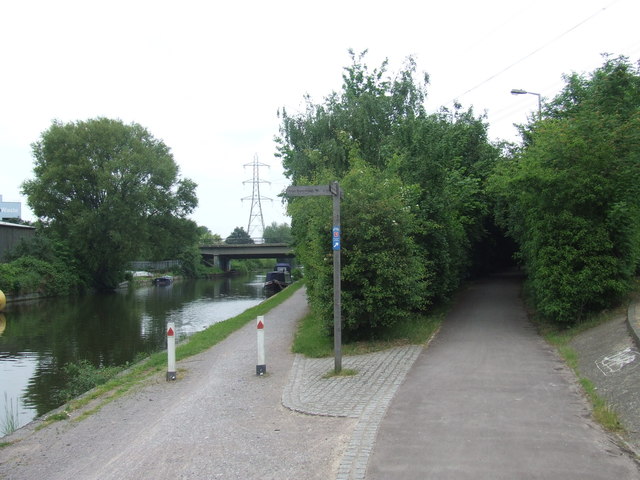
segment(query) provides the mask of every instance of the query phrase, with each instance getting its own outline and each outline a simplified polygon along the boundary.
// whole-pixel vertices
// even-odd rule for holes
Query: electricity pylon
[[[261,203],[262,200],[267,200],[272,201],[271,198],[261,196],[260,191],[260,183],[271,183],[267,181],[260,180],[259,169],[262,165],[268,167],[269,165],[259,162],[257,154],[254,157],[253,162],[244,164],[244,168],[249,166],[253,167],[253,178],[250,180],[243,181],[243,184],[252,182],[252,195],[241,199],[242,201],[247,200],[251,200],[251,205],[247,231],[249,237],[254,238],[252,234],[259,226],[261,229],[261,233],[260,237],[262,237],[264,233],[264,222]]]

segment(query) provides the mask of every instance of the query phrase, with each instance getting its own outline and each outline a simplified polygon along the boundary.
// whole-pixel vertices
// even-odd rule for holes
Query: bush
[[[516,158],[497,169],[492,181],[492,190],[495,194],[497,220],[519,244],[519,254],[528,275],[528,288],[539,312],[549,319],[565,324],[579,321],[585,314],[616,304],[631,288],[640,260],[640,146],[638,134],[640,130],[640,72],[622,59],[608,61],[588,78],[575,75],[567,78],[568,83],[563,92],[548,106],[547,117],[528,128],[526,145]]]
[[[611,254],[611,241],[604,225],[594,225],[581,218],[564,213],[549,220],[545,228],[538,227],[531,240],[523,245],[523,253],[529,274],[528,283],[538,310],[543,315],[560,323],[571,323],[583,317],[586,312],[599,310],[618,301],[630,288],[630,279],[620,273],[622,261]]]
[[[341,242],[343,331],[346,340],[375,335],[378,330],[392,325],[410,313],[424,309],[429,283],[426,269],[412,236],[416,223],[406,197],[407,191],[398,178],[352,159],[354,166],[341,183],[345,193],[342,205],[342,238]],[[291,202],[289,207],[294,221],[294,234],[296,238],[296,256],[305,266],[305,274],[310,304],[314,313],[326,323],[325,329],[331,332],[333,323],[333,278],[331,232],[331,201],[326,198],[307,198]]]
[[[39,293],[52,296],[59,295],[67,295],[77,292],[81,284],[81,280],[74,272],[66,270],[61,264],[52,264],[27,255],[7,264],[0,264],[0,289],[11,294]]]
[[[97,386],[105,383],[119,373],[123,369],[120,367],[96,367],[86,360],[81,360],[77,362],[66,364],[63,368],[63,372],[66,379],[66,387],[56,394],[56,400],[62,404],[88,391]]]

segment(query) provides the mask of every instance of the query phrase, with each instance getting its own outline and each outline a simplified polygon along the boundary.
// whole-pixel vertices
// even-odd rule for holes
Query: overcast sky
[[[393,1],[241,1],[237,2],[140,0],[98,2],[86,0],[19,0],[0,4],[0,194],[5,202],[22,202],[23,219],[34,220],[19,189],[22,182],[34,175],[30,145],[56,120],[67,122],[103,116],[141,124],[170,147],[183,175],[198,182],[199,206],[191,218],[224,237],[237,226],[248,227],[251,200],[240,200],[251,195],[252,162],[256,154],[260,162],[271,166],[261,168],[261,195],[274,201],[262,200],[264,223],[289,221],[277,196],[288,184],[274,153],[279,124],[276,112],[284,106],[290,114],[301,111],[306,92],[317,102],[341,87],[342,68],[350,63],[347,49],[369,50],[367,63],[372,68],[388,57],[390,73],[398,70],[408,55],[416,57],[418,70],[427,72],[431,79],[426,107],[432,113],[456,100],[479,113],[487,111],[492,139],[518,140],[512,123],[521,123],[538,108],[535,95],[510,96],[512,88],[521,88],[551,98],[563,87],[562,73],[589,72],[602,64],[601,54],[625,55],[635,62],[640,57],[639,0],[503,0]]]

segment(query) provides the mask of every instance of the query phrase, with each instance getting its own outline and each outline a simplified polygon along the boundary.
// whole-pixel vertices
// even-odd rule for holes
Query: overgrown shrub
[[[319,185],[338,180],[345,193],[343,202],[342,293],[343,324],[346,337],[370,336],[434,302],[445,300],[453,293],[472,266],[472,247],[486,237],[485,222],[488,215],[487,200],[484,195],[484,183],[499,152],[487,140],[487,125],[470,110],[465,111],[459,106],[428,115],[424,108],[428,75],[418,76],[414,59],[408,57],[403,69],[393,77],[386,74],[387,62],[371,71],[363,61],[366,52],[357,56],[351,52],[352,64],[344,68],[342,89],[327,96],[322,104],[313,104],[308,97],[305,111],[294,116],[283,110],[279,151],[285,172],[295,185]],[[331,202],[328,198],[291,198],[289,204],[296,255],[304,266],[310,304],[315,314],[330,326],[333,316],[331,253]]]
[[[84,289],[84,283],[78,272],[77,263],[66,243],[62,241],[50,238],[38,230],[34,237],[20,242],[6,257],[9,263],[0,264],[0,288],[6,292],[12,294],[40,293],[48,296],[65,295],[76,293]]]
[[[496,214],[498,221],[519,245],[519,254],[528,277],[528,288],[539,312],[556,322],[572,323],[582,319],[585,313],[615,304],[631,287],[640,259],[640,69],[632,66],[623,57],[608,61],[589,76],[572,75],[566,78],[567,86],[547,109],[547,117],[528,126],[525,147],[515,158],[498,168],[491,182],[497,205]]]
[[[56,393],[56,400],[62,404],[88,391],[97,386],[107,382],[121,371],[123,367],[97,367],[86,360],[79,360],[81,361],[66,364],[63,368],[63,373],[66,379],[65,388]]]
[[[376,330],[393,325],[412,311],[424,309],[429,285],[426,269],[412,236],[417,223],[409,205],[411,196],[399,180],[361,162],[352,159],[354,167],[343,179],[344,197],[342,204],[342,239],[341,243],[343,331],[346,339],[375,335]],[[331,236],[331,199],[307,199],[291,202],[290,209],[295,222],[305,224],[301,229],[294,224],[297,240],[296,253],[305,266],[306,280],[313,311],[325,321],[327,331],[331,330],[333,322],[333,272]]]
[[[283,110],[279,151],[285,172],[295,185],[322,185],[337,180],[343,188],[342,307],[346,337],[372,336],[378,330],[434,303],[450,297],[472,266],[472,247],[486,237],[487,200],[484,195],[484,182],[498,156],[498,150],[489,143],[484,119],[455,105],[453,109],[427,115],[424,106],[429,76],[417,74],[414,59],[407,58],[404,68],[394,76],[387,75],[387,61],[372,71],[363,61],[366,51],[358,56],[351,52],[352,64],[344,68],[342,89],[327,96],[322,104],[313,104],[308,97],[305,111],[294,116]],[[304,266],[310,303],[315,315],[329,325],[332,321],[331,224],[331,203],[328,198],[291,198],[289,205],[296,254]]]
[[[40,293],[46,295],[67,295],[77,292],[82,283],[77,274],[64,268],[60,263],[54,264],[29,256],[25,256],[6,264],[0,264],[0,289],[10,294]]]

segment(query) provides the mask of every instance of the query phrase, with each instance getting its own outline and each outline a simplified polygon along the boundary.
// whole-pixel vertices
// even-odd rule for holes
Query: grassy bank
[[[358,355],[382,350],[396,346],[414,344],[425,344],[440,327],[445,314],[445,308],[434,313],[427,315],[413,315],[406,318],[392,327],[380,332],[375,340],[344,343],[341,350],[344,355]],[[323,322],[311,313],[300,322],[293,342],[292,351],[312,358],[328,357],[333,355],[333,339],[324,329]]]
[[[579,353],[570,346],[571,341],[579,334],[611,320],[622,312],[616,309],[615,311],[607,311],[597,315],[593,315],[584,321],[568,329],[561,329],[557,326],[542,322],[537,323],[546,341],[555,347],[566,363],[574,372],[592,406],[594,419],[607,430],[614,433],[623,433],[624,429],[618,415],[608,402],[599,395],[593,382],[581,374],[578,367]]]

